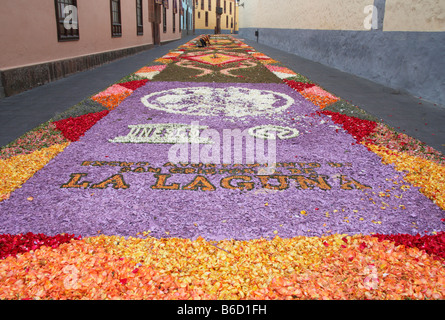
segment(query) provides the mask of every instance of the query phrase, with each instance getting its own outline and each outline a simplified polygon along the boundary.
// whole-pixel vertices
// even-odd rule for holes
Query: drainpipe
[[[236,17],[237,0],[235,0],[234,3],[234,21],[233,30],[233,34],[236,34],[237,18],[236,20],[237,15]]]
[[[192,3],[193,1],[193,35],[195,35],[195,5],[196,7],[195,2],[197,3],[197,0],[193,0]]]

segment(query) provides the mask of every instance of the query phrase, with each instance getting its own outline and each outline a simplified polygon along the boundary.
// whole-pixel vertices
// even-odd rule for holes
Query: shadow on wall
[[[445,61],[443,57],[445,50],[445,32],[400,32],[321,30],[244,28],[239,31],[240,36],[329,66],[370,80],[395,89],[401,90],[438,104],[445,105],[445,92],[443,88],[445,84]]]

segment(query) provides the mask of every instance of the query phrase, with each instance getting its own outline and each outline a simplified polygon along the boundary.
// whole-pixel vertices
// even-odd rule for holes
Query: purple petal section
[[[36,174],[7,200],[0,203],[0,233],[18,233],[31,232],[51,235],[66,233],[93,237],[99,232],[108,235],[135,236],[138,232],[149,231],[156,237],[176,237],[196,239],[199,235],[210,240],[232,239],[243,240],[274,237],[317,236],[336,233],[353,234],[388,234],[444,231],[443,211],[413,187],[404,191],[400,189],[403,176],[391,166],[383,165],[379,157],[362,146],[354,144],[354,138],[341,129],[336,133],[336,125],[327,117],[313,114],[319,109],[284,84],[214,84],[174,82],[152,82],[139,89],[106,117],[101,120],[77,142],[73,143]],[[214,129],[222,136],[225,129],[246,129],[264,125],[275,125],[297,129],[301,135],[295,138],[286,140],[277,139],[277,158],[279,175],[284,175],[287,189],[273,190],[264,187],[258,171],[266,167],[247,167],[245,152],[240,166],[219,164],[215,168],[178,165],[179,169],[167,166],[170,144],[137,144],[109,143],[110,139],[129,134],[129,125],[174,123],[189,124],[193,122]],[[200,87],[214,89],[215,116],[176,114],[145,106],[141,101],[145,96],[180,88],[191,92]],[[277,113],[228,118],[221,106],[228,108],[236,98],[221,94],[230,88],[244,91],[263,90],[265,100],[268,92],[276,92],[274,107],[280,108],[287,103],[283,97],[292,97],[291,105]],[[77,183],[97,184],[119,174],[128,189],[114,189],[111,182],[106,189],[78,188],[60,188],[75,174],[85,174]],[[322,176],[330,187],[327,191],[319,187],[303,189],[296,176],[315,180]],[[170,174],[164,185],[168,186],[179,184],[180,190],[154,190],[157,180],[155,172],[148,172],[150,168],[160,170],[159,174]],[[235,175],[249,177],[244,180],[238,177],[230,182],[233,187],[249,181],[248,190],[231,190],[224,187],[224,179]],[[357,189],[358,184],[350,185],[351,191],[340,188],[346,177],[372,189]],[[204,101],[181,101],[182,111],[195,107]],[[279,178],[270,177],[269,188],[280,185]],[[196,191],[182,190],[194,181],[198,187]],[[198,169],[214,169],[216,173],[212,174]],[[133,172],[121,172],[123,167],[130,167]],[[199,176],[205,178],[205,183],[194,180]],[[212,191],[202,191],[209,186],[215,187]],[[187,167],[187,173],[176,173]],[[26,201],[29,196],[35,197],[33,201]]]

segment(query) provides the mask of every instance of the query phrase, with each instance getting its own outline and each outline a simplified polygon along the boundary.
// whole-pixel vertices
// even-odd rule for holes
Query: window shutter
[[[155,22],[155,7],[154,9],[155,4],[155,0],[148,0],[149,19],[149,22]]]

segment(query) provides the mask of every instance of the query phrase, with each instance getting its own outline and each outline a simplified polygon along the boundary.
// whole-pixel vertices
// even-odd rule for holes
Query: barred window
[[[172,10],[172,19],[173,29],[173,33],[177,32],[176,31],[176,17],[175,12],[176,11]]]
[[[163,5],[163,32],[166,33],[167,31],[167,9],[165,5]]]
[[[78,19],[77,4],[77,0],[55,0],[56,13],[56,17],[58,36],[58,41],[64,41],[79,40],[79,28]]]
[[[137,35],[143,35],[143,15],[142,0],[136,0],[136,8],[137,26]]]
[[[121,9],[120,0],[110,0],[111,14],[111,23],[112,37],[121,37],[122,35],[121,14]]]

